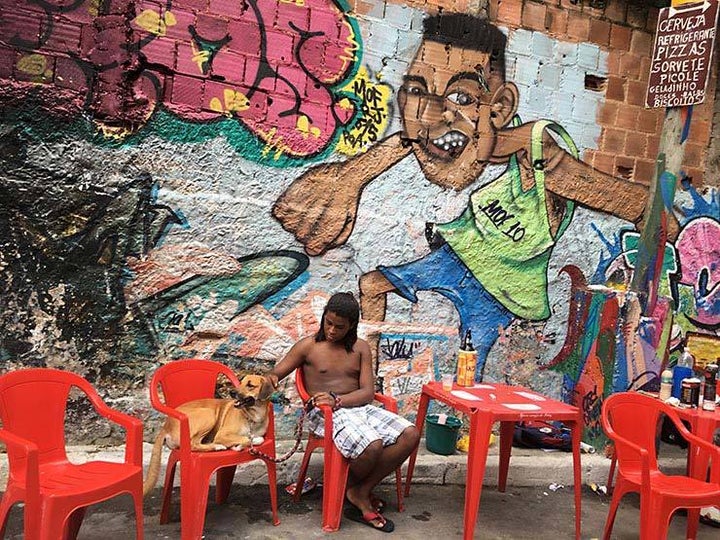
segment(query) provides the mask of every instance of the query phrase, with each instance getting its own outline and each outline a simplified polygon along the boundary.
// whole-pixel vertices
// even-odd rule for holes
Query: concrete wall
[[[110,403],[155,423],[146,398],[146,380],[156,366],[176,358],[198,356],[220,359],[240,370],[267,369],[300,337],[316,330],[326,296],[342,289],[364,294],[362,334],[373,341],[385,390],[399,397],[404,413],[412,416],[421,384],[453,368],[460,333],[470,327],[486,364],[477,377],[520,384],[572,401],[619,388],[652,382],[653,370],[635,379],[633,339],[605,354],[604,378],[590,370],[589,351],[603,345],[597,295],[587,284],[615,286],[602,294],[611,336],[624,332],[624,293],[632,272],[636,223],[643,214],[665,112],[642,107],[658,10],[627,2],[554,1],[358,2],[347,6],[328,0],[148,0],[62,3],[9,0],[0,5],[1,194],[0,201],[0,357],[6,369],[43,365],[74,370],[96,383]],[[667,250],[660,291],[675,300],[676,331],[719,332],[719,209],[718,182],[718,98],[715,66],[706,102],[694,109],[683,167],[693,184],[679,187],[676,205],[680,231]],[[471,272],[454,286],[441,281],[452,272],[436,260],[434,225],[455,222],[470,205],[496,232],[480,249],[468,249],[456,226],[442,236]],[[473,23],[451,22],[422,47],[423,20],[441,11],[486,16],[499,31],[490,52],[496,56],[505,35],[505,91],[498,64],[488,65],[487,55],[458,45],[465,36],[478,42]],[[572,144],[545,139],[544,156],[530,155],[531,129],[539,119],[555,120],[576,144],[578,161],[571,158]],[[429,257],[416,295],[375,271]],[[86,422],[76,438],[90,442],[113,436]],[[654,342],[653,351],[671,341],[663,317]],[[294,413],[280,415],[281,431],[289,435]],[[498,181],[513,163],[517,157],[517,179]],[[598,399],[582,406],[596,418]],[[627,377],[612,381],[618,363]]]

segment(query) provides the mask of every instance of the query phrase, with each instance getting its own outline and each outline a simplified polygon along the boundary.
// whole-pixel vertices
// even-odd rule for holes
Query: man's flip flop
[[[361,513],[357,507],[351,506],[344,510],[344,516],[348,519],[365,525],[377,531],[389,533],[394,531],[394,523],[390,520],[383,517],[380,513],[372,512]],[[375,521],[382,523],[381,527],[376,526]]]

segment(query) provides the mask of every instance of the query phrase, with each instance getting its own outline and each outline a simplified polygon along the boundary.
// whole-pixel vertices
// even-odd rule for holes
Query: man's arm
[[[328,250],[345,243],[353,230],[362,190],[376,177],[409,154],[411,150],[410,145],[403,145],[399,133],[391,136],[372,147],[366,152],[352,158],[347,161],[320,165],[309,170],[293,182],[274,204],[272,214],[280,222],[284,229],[293,234],[305,247],[305,251],[311,256],[320,255]]]
[[[270,372],[267,376],[275,389],[279,382],[295,369],[300,367],[305,360],[308,345],[313,338],[311,337],[306,337],[295,343],[286,355]]]
[[[359,388],[351,392],[339,396],[342,407],[352,407],[364,405],[371,403],[374,398],[374,382],[371,353],[368,343],[364,340],[358,339],[355,346],[360,354],[360,361]]]

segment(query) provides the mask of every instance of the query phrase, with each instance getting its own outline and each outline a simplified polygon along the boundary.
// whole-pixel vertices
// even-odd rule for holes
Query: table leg
[[[579,413],[576,421],[571,423],[572,437],[573,467],[575,504],[575,535],[577,540],[581,539],[581,505],[582,489],[581,466],[581,459],[580,446],[583,430],[583,420],[582,413]]]
[[[469,452],[466,479],[466,489],[464,511],[464,540],[472,540],[478,512],[489,444],[489,439],[493,422],[493,418],[490,413],[482,411],[474,411],[470,416]]]
[[[509,465],[509,460],[511,455],[513,438],[515,426],[515,421],[500,422],[500,454],[499,465],[498,488],[499,492],[505,492]]]
[[[423,393],[421,395],[415,424],[418,431],[422,436],[424,424],[429,402],[429,397]],[[419,442],[418,445],[410,456],[406,476],[405,490],[404,494],[406,498],[409,496],[410,487],[415,464],[419,447]]]
[[[691,477],[699,480],[706,481],[707,477],[709,462],[709,453],[700,447],[691,445],[689,449],[689,473]],[[706,441],[712,442],[715,426],[715,420],[698,417],[693,434]],[[688,509],[686,534],[687,538],[695,538],[697,533],[700,513],[699,509]]]

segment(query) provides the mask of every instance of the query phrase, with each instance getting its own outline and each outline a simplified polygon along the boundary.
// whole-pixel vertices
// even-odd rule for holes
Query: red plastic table
[[[492,425],[500,421],[500,459],[498,487],[502,493],[505,489],[515,422],[530,420],[563,421],[572,431],[575,508],[575,534],[579,540],[581,532],[581,478],[580,445],[583,424],[582,413],[579,408],[546,397],[523,387],[489,383],[477,384],[473,387],[461,387],[456,385],[449,391],[443,390],[440,382],[431,382],[423,385],[416,421],[417,428],[422,432],[430,399],[442,402],[467,415],[470,420],[469,446],[466,479],[464,515],[464,539],[472,540],[478,511]],[[418,449],[410,457],[404,494],[408,497]]]

